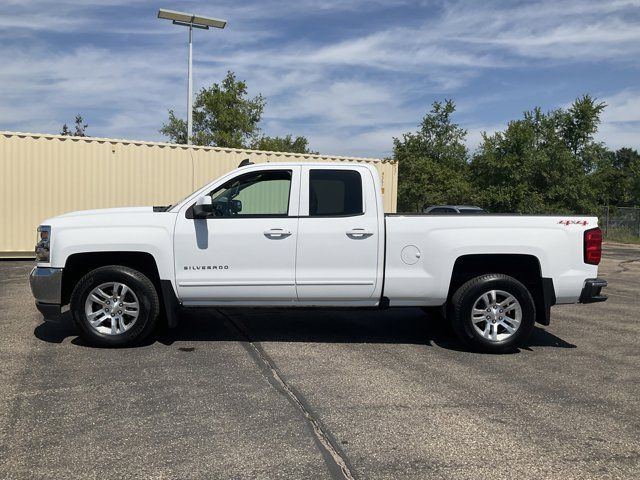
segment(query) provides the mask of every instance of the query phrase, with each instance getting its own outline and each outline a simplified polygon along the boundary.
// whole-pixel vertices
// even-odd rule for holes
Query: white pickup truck
[[[47,319],[57,316],[67,303],[83,337],[97,345],[118,346],[138,342],[152,333],[161,318],[171,327],[177,326],[180,307],[236,306],[373,308],[404,307],[433,307],[443,312],[460,338],[472,348],[500,353],[526,341],[536,322],[548,325],[551,305],[607,300],[600,292],[607,282],[596,278],[603,237],[594,217],[497,215],[468,216],[384,214],[380,183],[375,167],[361,164],[301,163],[245,164],[169,207],[117,208],[70,213],[46,220],[38,229],[37,262],[29,281],[39,309]]]

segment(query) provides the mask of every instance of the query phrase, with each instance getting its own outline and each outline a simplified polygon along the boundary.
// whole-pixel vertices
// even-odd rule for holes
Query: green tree
[[[214,83],[211,87],[201,89],[196,96],[193,108],[193,130],[192,143],[196,145],[214,146],[234,148],[246,148],[297,153],[312,153],[308,147],[308,141],[305,137],[288,135],[284,137],[272,137],[261,135],[259,125],[266,102],[261,94],[249,99],[246,82],[237,79],[234,73],[229,71],[221,83]],[[173,110],[169,110],[169,118],[159,131],[169,138],[172,143],[187,144],[187,121],[177,117]]]
[[[246,82],[237,79],[234,73],[229,71],[221,84],[215,83],[210,88],[204,88],[197,94],[193,107],[193,136],[192,140],[194,144],[234,148],[244,148],[257,137],[259,130],[258,124],[264,109],[265,101],[261,94],[249,99]],[[168,123],[164,124],[160,132],[170,138],[174,143],[186,143],[187,137],[187,122],[176,117],[174,112],[170,109]]]
[[[630,148],[622,148],[614,152],[608,151],[598,159],[590,176],[590,180],[598,202],[601,205],[626,206],[640,206],[640,155],[637,151]]]
[[[634,206],[640,206],[640,156],[637,150],[625,149],[624,150],[632,151],[634,159],[630,164],[629,171],[629,175],[631,179],[630,186],[630,191],[628,204]]]
[[[164,124],[160,130],[161,133],[169,138],[170,142],[180,144],[187,144],[187,134],[188,130],[187,121],[176,116],[173,110],[168,110],[169,118],[168,122]]]
[[[555,112],[559,126],[559,133],[564,141],[575,157],[582,161],[585,172],[591,171],[594,167],[598,152],[590,151],[593,146],[593,136],[597,131],[600,121],[600,115],[606,106],[604,102],[597,103],[595,99],[589,95],[585,95],[575,100],[567,111],[559,110]],[[592,155],[596,152],[596,156]]]
[[[467,202],[472,194],[468,177],[468,150],[465,144],[466,131],[452,121],[451,117],[455,111],[454,101],[447,100],[443,102],[434,102],[430,111],[423,119],[417,131],[403,134],[402,138],[394,138],[393,159],[398,161],[398,206],[400,211],[421,212],[425,206],[433,204],[455,204]]]
[[[65,122],[59,135],[68,136],[72,136],[83,137],[87,136],[85,131],[89,124],[85,124],[82,116],[78,114],[75,118],[74,126],[74,130],[71,130]]]
[[[577,99],[568,110],[560,109],[544,114],[539,107],[525,113],[522,119],[510,122],[506,130],[492,135],[483,135],[483,141],[470,163],[476,202],[494,212],[543,213],[573,212],[590,213],[596,212],[597,196],[591,176],[598,165],[603,165],[609,154],[602,144],[597,143],[592,139],[600,122],[600,114],[605,106],[587,95]]]
[[[277,137],[262,136],[255,140],[251,145],[251,149],[279,152],[286,152],[306,154],[318,153],[309,150],[307,137],[299,136],[293,138],[291,134],[284,137]]]

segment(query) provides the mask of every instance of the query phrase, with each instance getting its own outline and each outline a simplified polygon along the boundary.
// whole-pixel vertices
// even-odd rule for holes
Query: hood
[[[116,208],[85,210],[66,213],[61,215],[49,218],[40,223],[42,225],[61,226],[76,226],[80,225],[87,226],[112,225],[143,225],[156,224],[161,217],[165,217],[160,213],[154,212],[154,208],[150,206],[148,207],[136,207]]]
[[[106,251],[155,252],[162,257],[172,258],[172,240],[177,214],[154,212],[154,207],[135,207],[133,208],[115,208],[90,210],[71,212],[45,220],[42,224],[51,226],[50,251],[51,265],[56,268],[64,268],[68,256],[76,253]]]
[[[51,219],[88,216],[92,216],[116,214],[131,214],[148,213],[153,212],[153,207],[123,207],[119,208],[111,208],[101,209],[85,210],[70,212],[54,217]]]

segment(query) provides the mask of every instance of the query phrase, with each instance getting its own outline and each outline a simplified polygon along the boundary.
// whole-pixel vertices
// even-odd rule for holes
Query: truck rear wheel
[[[80,279],[73,291],[71,298],[71,310],[82,337],[90,343],[95,345],[113,347],[129,345],[143,340],[154,330],[159,313],[159,301],[157,292],[152,282],[143,273],[127,267],[114,265],[97,268]]]
[[[458,337],[467,345],[478,350],[495,353],[500,353],[512,350],[526,341],[531,335],[535,322],[535,305],[531,294],[523,284],[514,278],[503,274],[487,274],[472,279],[461,286],[454,294],[451,300],[449,317],[453,328]]]

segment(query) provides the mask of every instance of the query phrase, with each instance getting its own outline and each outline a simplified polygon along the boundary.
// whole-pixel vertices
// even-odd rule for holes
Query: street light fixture
[[[191,139],[193,131],[192,108],[192,32],[193,28],[205,29],[207,30],[211,27],[222,29],[226,26],[226,20],[219,19],[201,16],[189,13],[175,11],[164,9],[159,9],[157,18],[171,20],[173,24],[189,27],[189,34],[188,77],[187,128],[187,144],[192,144]]]

